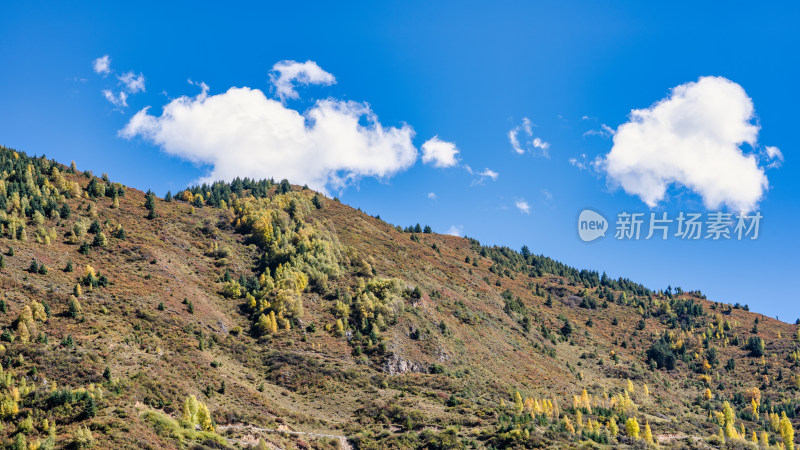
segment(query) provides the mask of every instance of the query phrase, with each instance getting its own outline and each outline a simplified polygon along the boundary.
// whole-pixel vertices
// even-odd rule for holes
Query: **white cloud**
[[[577,158],[575,157],[569,158],[568,162],[572,165],[576,167],[580,170],[586,170],[597,169],[602,162],[600,157],[593,161],[590,161],[585,153],[583,153]]]
[[[459,237],[463,236],[463,225],[453,225],[447,230],[445,234],[453,236],[457,236]]]
[[[500,174],[488,168],[485,168],[483,171],[478,174],[481,177],[485,178],[489,178],[493,181],[495,181],[498,177],[499,175]]]
[[[583,135],[584,137],[589,136],[597,136],[605,138],[613,136],[615,134],[615,130],[606,124],[600,124],[600,129],[593,129],[586,131]]]
[[[417,157],[417,151],[412,142],[414,131],[407,123],[397,127],[384,127],[367,104],[352,101],[320,100],[303,113],[287,107],[279,101],[267,98],[262,91],[246,87],[232,88],[222,94],[208,95],[207,86],[203,86],[203,91],[195,97],[181,96],[165,105],[160,116],[150,115],[147,107],[138,112],[119,133],[124,138],[139,136],[159,146],[167,153],[210,167],[209,173],[199,181],[230,180],[237,177],[288,179],[295,184],[307,184],[312,188],[326,192],[328,185],[338,190],[361,177],[369,176],[387,178],[413,165]]]
[[[768,163],[767,168],[777,168],[781,166],[784,160],[784,157],[782,153],[777,147],[771,146],[766,146],[764,150],[766,157]]]
[[[540,190],[540,191],[544,198],[545,203],[546,202],[549,202],[553,200],[553,195],[546,189],[545,189]]]
[[[427,194],[427,198],[432,200],[436,200],[438,197],[434,192],[430,192]]]
[[[537,137],[533,139],[532,144],[535,148],[538,148],[542,150],[546,150],[550,147],[549,143],[544,141],[540,138]]]
[[[129,93],[145,92],[145,80],[143,74],[136,75],[132,72],[127,72],[122,75],[117,77]]]
[[[422,144],[422,162],[426,164],[432,164],[434,167],[443,168],[455,166],[458,162],[458,157],[459,151],[455,144],[447,141],[440,140],[437,135]]]
[[[94,60],[92,64],[93,65],[93,69],[96,73],[104,76],[110,73],[110,64],[111,60],[108,54]]]
[[[296,99],[300,97],[295,88],[295,83],[306,84],[330,85],[336,83],[334,76],[321,68],[313,61],[308,61],[301,63],[291,60],[285,60],[277,63],[273,66],[272,71],[269,76],[276,93],[281,100],[290,99]]]
[[[513,150],[518,154],[523,154],[526,152],[537,153],[536,149],[540,150],[539,154],[543,156],[549,156],[549,151],[550,144],[538,137],[533,137],[533,123],[526,117],[522,119],[522,124],[511,129],[507,134],[508,138]],[[524,134],[522,142],[520,140],[520,133]]]
[[[482,184],[488,179],[494,181],[499,177],[499,173],[487,168],[480,172],[476,172],[468,165],[463,165],[464,169],[471,175],[477,176],[472,183],[473,186],[477,184]]]
[[[633,110],[630,115],[630,121],[620,126],[613,138],[613,148],[598,164],[612,182],[620,185],[627,193],[639,196],[648,206],[654,206],[665,197],[667,188],[673,184],[686,187],[700,195],[707,209],[718,209],[722,204],[739,211],[749,211],[756,207],[768,186],[768,181],[754,154],[744,154],[740,146],[745,143],[756,148],[759,126],[753,123],[754,109],[752,101],[740,85],[721,77],[702,77],[698,81],[676,86],[667,97],[645,109]]]
[[[128,106],[126,100],[127,102],[128,95],[124,92],[121,91],[117,94],[115,94],[110,90],[106,90],[108,89],[102,91],[103,96],[111,103],[118,108],[124,108]]]
[[[145,91],[145,79],[141,72],[138,76],[132,72],[127,72],[116,77],[122,86],[122,90],[115,94],[111,89],[105,89],[101,91],[105,99],[107,100],[120,111],[128,106],[127,101],[129,95]],[[112,72],[110,65],[111,59],[108,54],[98,58],[93,61],[93,70],[97,73],[105,77]]]
[[[514,202],[517,209],[521,212],[525,214],[529,214],[530,212],[530,207],[526,200],[522,199],[520,199]]]

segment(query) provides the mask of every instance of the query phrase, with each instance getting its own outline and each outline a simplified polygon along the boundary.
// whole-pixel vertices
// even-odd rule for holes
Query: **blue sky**
[[[797,258],[798,184],[795,114],[800,45],[798,4],[786,2],[761,8],[751,3],[712,3],[572,2],[503,2],[500,6],[474,2],[400,2],[257,4],[224,10],[212,3],[172,4],[140,2],[135,6],[107,3],[6,5],[0,19],[0,143],[111,176],[134,188],[173,192],[201,179],[245,171],[318,184],[347,203],[396,224],[430,224],[438,233],[454,229],[488,244],[523,246],[573,265],[628,277],[658,290],[669,285],[701,290],[716,301],[749,303],[751,309],[792,322],[800,315],[800,305],[793,281],[800,268]],[[620,211],[676,215],[681,211],[760,211],[763,217],[758,240],[621,241],[609,236],[588,244],[577,238],[577,216],[584,207],[602,212],[612,223]],[[286,92],[276,88],[280,61],[312,62],[302,67],[285,64]],[[109,55],[109,72],[95,70],[94,60]],[[436,135],[440,141],[425,158],[424,144]],[[522,154],[516,153],[508,136],[515,129]],[[184,116],[161,116],[168,104]],[[644,110],[637,123],[630,114],[633,109]],[[117,106],[103,96],[107,89]]]

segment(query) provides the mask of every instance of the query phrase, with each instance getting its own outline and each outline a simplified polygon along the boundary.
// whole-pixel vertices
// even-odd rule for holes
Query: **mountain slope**
[[[543,256],[483,245],[471,239],[400,229],[312,191],[283,182],[242,180],[192,188],[164,200],[49,161],[2,148],[0,152],[3,268],[0,273],[5,313],[1,315],[3,380],[0,409],[5,444],[35,443],[58,447],[92,445],[102,448],[170,448],[239,446],[259,443],[276,448],[336,448],[344,443],[359,448],[486,448],[603,445],[645,446],[645,424],[663,446],[745,445],[755,430],[773,444],[783,441],[780,413],[792,424],[797,406],[798,327],[706,299],[698,292],[652,291],[628,280],[612,280],[595,272],[575,270]],[[343,436],[347,439],[261,431],[256,428]],[[624,435],[630,417],[640,429],[639,438]]]

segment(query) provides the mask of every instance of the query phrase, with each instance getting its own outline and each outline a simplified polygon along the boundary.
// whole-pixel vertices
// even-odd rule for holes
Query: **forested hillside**
[[[798,327],[679,288],[658,288],[567,266],[524,246],[520,251],[438,233],[423,225],[395,226],[289,181],[243,179],[194,187],[160,198],[50,160],[0,146],[0,426],[2,443],[11,448],[430,448],[648,447],[654,445],[699,448],[793,448],[800,389],[800,331]]]

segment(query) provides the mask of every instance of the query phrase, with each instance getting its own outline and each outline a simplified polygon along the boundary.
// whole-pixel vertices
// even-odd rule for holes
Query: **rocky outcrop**
[[[387,373],[391,375],[405,374],[410,372],[423,373],[427,372],[426,368],[421,363],[407,360],[394,353],[384,364],[383,370]]]

